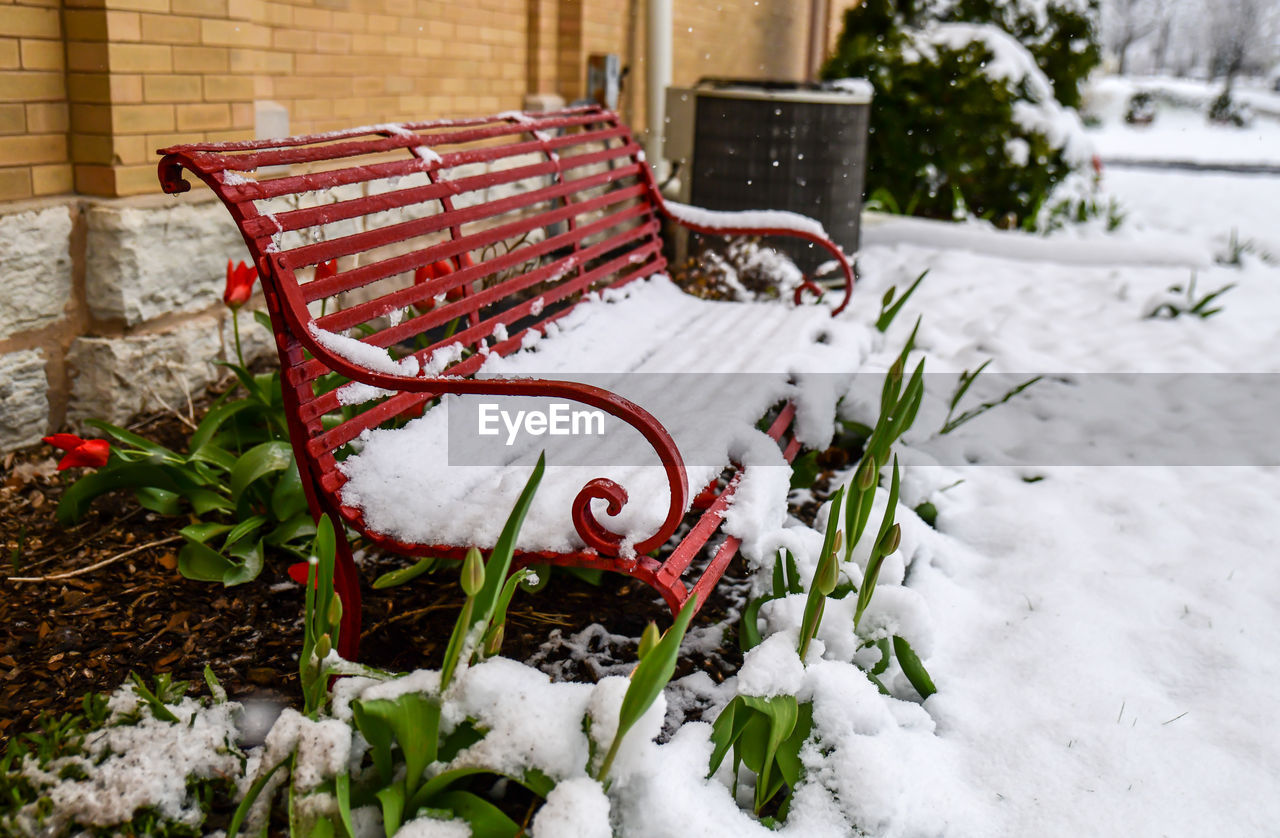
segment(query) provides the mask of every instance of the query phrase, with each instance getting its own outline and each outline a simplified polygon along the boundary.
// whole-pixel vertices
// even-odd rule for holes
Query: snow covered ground
[[[910,733],[911,747],[849,746],[892,767],[864,769],[901,778],[902,789],[846,787],[876,816],[861,823],[884,835],[1268,835],[1280,810],[1271,788],[1280,765],[1280,738],[1270,720],[1280,694],[1280,628],[1272,605],[1280,587],[1272,562],[1280,543],[1280,471],[1264,467],[1049,466],[917,468],[940,512],[937,532],[926,531],[907,583],[927,601],[937,642],[928,662],[940,691],[924,704],[937,729]],[[1280,364],[1280,268],[1246,256],[1242,267],[1200,270],[1202,289],[1237,283],[1214,319],[1143,320],[1151,293],[1187,279],[1187,269],[1031,266],[973,254],[900,248],[868,252],[862,260],[869,294],[928,266],[932,271],[910,306],[925,315],[919,342],[933,369],[970,369],[990,356],[989,372],[1276,371]],[[1149,227],[1179,231],[1215,249],[1222,221],[1211,214],[1194,223],[1193,208],[1234,202],[1240,225],[1265,225],[1276,188],[1238,191],[1234,181],[1194,181],[1182,174],[1108,172],[1108,183]],[[1162,441],[1176,463],[1182,413],[1197,409],[1197,388],[1193,384],[1153,405],[1145,420],[1168,424],[1168,436],[1144,434],[1146,462],[1159,462]],[[1051,413],[1051,389],[1029,390],[1023,403],[1040,400],[1045,438],[1091,442]],[[997,459],[1001,440],[980,432],[985,416],[971,423],[970,457]],[[1125,434],[1123,419],[1108,427],[1106,405],[1098,405],[1094,435]]]
[[[1233,230],[1240,242],[1252,242],[1263,251],[1280,259],[1280,229],[1275,221],[1280,215],[1280,176],[1258,176],[1232,173],[1155,170],[1108,166],[1104,173],[1104,186],[1117,195],[1125,212],[1125,233],[1172,233],[1185,245],[1210,243],[1215,256],[1226,254]],[[1276,134],[1276,151],[1280,156],[1280,135]]]
[[[666,698],[675,719],[694,708],[723,706],[734,694],[792,694],[813,702],[816,741],[801,753],[807,771],[785,825],[777,834],[750,817],[732,798],[725,769],[707,780],[711,725],[689,720],[663,745],[652,741],[663,721],[661,701],[627,737],[607,797],[585,774],[587,713],[598,745],[607,742],[626,681],[613,676],[596,685],[554,684],[530,667],[496,658],[461,675],[445,716],[473,715],[492,728],[485,752],[511,770],[538,765],[560,783],[531,827],[535,838],[579,836],[996,836],[1271,835],[1280,819],[1280,731],[1272,718],[1280,700],[1280,576],[1274,566],[1280,547],[1280,467],[1220,464],[1212,433],[1230,419],[1256,420],[1233,450],[1239,462],[1275,462],[1280,436],[1258,412],[1277,400],[1275,379],[1260,376],[1242,385],[1226,373],[1280,374],[1280,267],[1258,251],[1279,252],[1280,179],[1107,168],[1104,183],[1128,211],[1127,225],[1113,237],[1076,231],[1004,252],[997,236],[930,246],[924,238],[871,236],[859,259],[863,281],[845,318],[852,327],[873,323],[883,291],[930,272],[886,337],[873,336],[866,371],[887,369],[918,315],[923,318],[912,363],[923,357],[944,400],[956,374],[991,359],[984,378],[1053,375],[949,436],[938,436],[938,413],[925,409],[903,445],[902,546],[885,568],[870,619],[911,637],[939,690],[922,703],[896,668],[885,675],[893,696],[882,696],[856,667],[849,600],[832,601],[806,667],[792,651],[802,601],[793,598],[766,605],[761,628],[778,633],[751,653],[739,674],[719,685],[700,672],[672,685]],[[1216,317],[1148,318],[1194,272],[1200,293],[1225,287]],[[1154,236],[1177,237],[1188,258],[1108,260],[1097,254],[1148,247]],[[1234,265],[1217,263],[1232,229],[1257,245]],[[802,570],[810,573],[816,533],[793,521]],[[1010,417],[1035,430],[1034,439],[999,432]],[[937,507],[936,529],[910,511],[925,500]],[[854,413],[875,409],[875,393],[851,399]],[[462,835],[456,824],[422,830],[414,834]],[[1179,466],[1194,452],[1210,465]]]
[[[1280,165],[1280,93],[1242,83],[1234,90],[1234,98],[1251,106],[1255,116],[1253,124],[1245,129],[1210,124],[1205,117],[1210,103],[1221,91],[1221,85],[1183,79],[1105,77],[1093,82],[1087,90],[1085,110],[1101,122],[1088,131],[1102,159],[1109,160],[1178,161],[1205,164],[1249,164]],[[1123,117],[1130,98],[1140,90],[1151,92],[1155,98],[1156,120],[1150,127],[1125,124]]]

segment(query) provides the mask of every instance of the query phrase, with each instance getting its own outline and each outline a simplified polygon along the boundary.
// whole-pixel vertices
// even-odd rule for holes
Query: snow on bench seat
[[[755,426],[774,404],[790,398],[797,404],[796,437],[807,445],[824,445],[830,440],[836,400],[871,347],[869,333],[863,326],[832,318],[826,306],[796,308],[780,303],[737,303],[700,300],[684,294],[664,276],[654,276],[580,305],[532,346],[511,356],[488,358],[478,376],[551,378],[602,385],[648,409],[671,433],[685,458],[691,497],[732,462],[746,467],[742,483],[726,517],[725,532],[742,538],[749,557],[759,541],[784,522],[790,471],[776,443]],[[535,436],[522,432],[510,447],[505,426],[477,452],[475,435],[467,428],[469,441],[450,450],[450,415],[476,417],[476,403],[495,403],[508,410],[530,409],[538,399],[450,395],[436,408],[401,428],[368,430],[358,442],[360,450],[339,466],[347,479],[339,495],[344,504],[360,510],[367,528],[407,543],[446,545],[493,544],[540,451],[548,449],[548,468],[516,545],[522,550],[568,552],[585,547],[570,519],[571,502],[588,480],[604,476],[624,486],[631,498],[617,518],[608,518],[599,500],[596,516],[632,544],[656,532],[669,505],[669,489],[655,453],[631,427],[611,421],[606,436]]]

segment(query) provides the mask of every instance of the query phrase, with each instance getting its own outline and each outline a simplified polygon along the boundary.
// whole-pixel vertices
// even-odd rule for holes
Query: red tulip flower
[[[299,585],[306,586],[311,570],[311,565],[309,561],[305,561],[291,564],[287,569],[288,576]],[[317,572],[315,580],[312,580],[312,589],[318,589],[319,581],[319,576]]]
[[[226,305],[234,310],[239,308],[251,298],[253,285],[257,278],[257,269],[248,266],[242,261],[233,267],[232,261],[228,259],[226,285],[223,298]]]
[[[314,275],[314,280],[319,280],[331,278],[337,274],[337,259],[333,259],[326,262],[323,262],[316,265]]]
[[[440,260],[429,265],[425,265],[416,269],[414,276],[414,285],[420,285],[429,280],[436,279],[449,275],[459,268],[455,265],[455,260],[464,268],[474,267],[474,262],[469,252],[452,259]],[[463,285],[448,290],[447,300],[454,300],[461,299],[464,295]]]
[[[441,263],[434,263],[430,265],[424,265],[417,268],[414,273],[414,286],[423,284],[429,280],[436,278],[436,265]]]
[[[86,440],[72,434],[61,433],[42,438],[44,442],[67,452],[57,466],[59,471],[74,467],[90,467],[95,468],[103,466],[109,461],[110,443],[103,439]]]

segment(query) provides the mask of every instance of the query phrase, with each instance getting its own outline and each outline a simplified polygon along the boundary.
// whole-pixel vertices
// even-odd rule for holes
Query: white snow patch
[[[761,229],[766,228],[798,231],[826,239],[827,234],[821,223],[814,219],[793,212],[777,210],[753,210],[732,212],[708,210],[668,200],[663,203],[671,215],[681,222],[711,229]]]
[[[563,781],[550,792],[534,819],[531,833],[534,838],[611,838],[613,833],[609,818],[610,802],[600,784],[592,779],[583,777]]]

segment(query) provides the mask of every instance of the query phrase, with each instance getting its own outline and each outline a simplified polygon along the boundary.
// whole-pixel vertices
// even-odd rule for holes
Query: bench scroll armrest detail
[[[832,312],[832,316],[838,315],[848,305],[855,280],[855,270],[843,252],[830,238],[821,224],[812,218],[792,212],[773,210],[756,210],[732,212],[707,210],[663,199],[655,187],[651,194],[664,215],[685,227],[705,235],[788,235],[806,240],[828,251],[837,262],[845,275],[845,291],[843,301]],[[809,280],[797,291],[797,303],[799,299],[799,292],[813,285]]]
[[[465,377],[413,377],[392,372],[397,363],[386,356],[386,366],[379,371],[356,362],[325,345],[333,341],[316,341],[316,330],[294,330],[304,348],[331,369],[352,380],[385,390],[437,394],[550,397],[570,400],[613,414],[639,431],[658,455],[666,474],[669,490],[669,506],[663,523],[654,534],[629,546],[624,544],[622,538],[599,523],[591,507],[594,500],[606,500],[608,516],[617,516],[628,501],[627,491],[614,481],[603,478],[592,479],[579,492],[572,505],[571,516],[578,533],[588,547],[603,555],[616,557],[624,553],[642,555],[662,546],[677,529],[688,506],[689,494],[686,470],[681,454],[670,434],[652,414],[624,397],[599,387],[570,381],[530,378],[508,379],[477,379]],[[379,353],[376,346],[362,344],[371,353]]]

